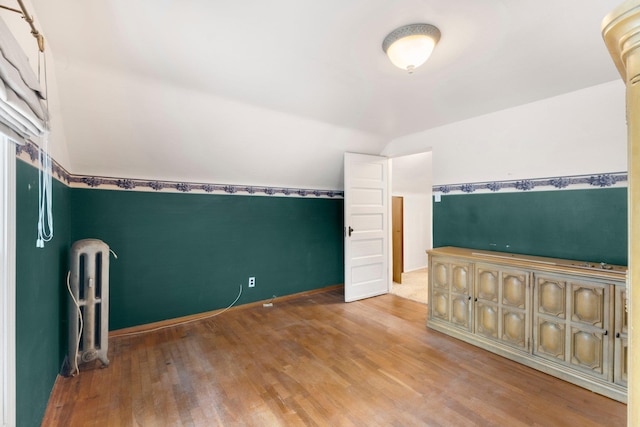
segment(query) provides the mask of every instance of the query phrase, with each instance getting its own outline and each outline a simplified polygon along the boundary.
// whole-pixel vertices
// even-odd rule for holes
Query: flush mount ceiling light
[[[429,24],[419,23],[421,24],[409,24],[396,29],[386,36],[381,47],[394,65],[411,73],[428,59],[440,38],[441,34],[438,28]]]

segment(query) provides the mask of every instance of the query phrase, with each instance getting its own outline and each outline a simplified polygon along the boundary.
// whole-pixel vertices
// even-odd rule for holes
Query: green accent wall
[[[235,301],[242,283],[242,294],[236,305],[297,293],[343,283],[343,199],[333,199],[158,193],[69,188],[57,181],[53,180],[54,239],[41,249],[35,247],[38,211],[38,172],[34,166],[18,159],[16,166],[16,294],[17,426],[40,426],[53,387],[66,353],[67,327],[66,317],[67,303],[66,279],[71,243],[82,238],[97,238],[106,242],[118,254],[118,259],[110,258],[110,329],[118,329],[223,308]],[[256,277],[256,288],[247,288],[248,276]]]
[[[68,269],[68,256],[70,237],[69,188],[53,179],[54,238],[42,248],[36,248],[38,212],[38,172],[36,168],[17,159],[16,164],[16,381],[16,412],[18,426],[40,426],[50,394],[64,357],[66,342],[66,317],[65,276]]]
[[[440,202],[433,202],[433,247],[451,246],[597,262],[621,265],[627,265],[627,188],[622,188],[597,189],[452,195],[443,195]]]
[[[237,305],[344,283],[343,252],[343,199],[296,198],[99,190],[95,189],[71,189],[72,241],[87,238],[101,239],[113,249],[119,258],[110,260],[110,329],[113,330],[223,308],[231,304],[238,295],[242,283],[242,295]],[[256,277],[256,288],[247,288],[249,276]]]

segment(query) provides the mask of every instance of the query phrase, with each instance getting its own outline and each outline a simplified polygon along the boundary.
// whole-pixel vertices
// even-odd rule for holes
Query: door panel
[[[404,270],[403,262],[404,258],[403,248],[404,250],[403,233],[403,197],[392,197],[392,225],[393,233],[392,237],[393,247],[393,281],[397,283],[402,283],[402,274]]]
[[[388,186],[388,159],[384,157],[349,153],[345,153],[344,162],[344,176],[345,198],[344,204],[345,220],[345,301],[352,301],[387,293],[389,288],[388,266],[389,262],[388,247],[388,225],[389,221],[388,202],[389,197]]]

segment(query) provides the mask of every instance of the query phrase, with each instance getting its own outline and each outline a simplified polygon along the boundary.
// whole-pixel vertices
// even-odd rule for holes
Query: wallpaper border
[[[110,177],[72,174],[52,158],[52,173],[55,178],[72,188],[88,188],[108,190],[191,193],[239,195],[254,195],[288,197],[303,197],[312,196],[326,198],[344,198],[344,191],[246,185],[242,184],[224,184],[178,181]],[[515,180],[477,182],[472,183],[437,185],[432,186],[432,192],[445,195],[495,192],[559,190],[583,188],[602,188],[611,187],[619,183],[628,183],[628,171],[586,175],[558,176],[558,177]],[[30,161],[32,165],[39,166],[39,148],[29,140],[25,145],[16,145],[16,156],[25,161]]]
[[[88,188],[108,190],[163,192],[239,195],[257,195],[285,197],[299,197],[314,196],[320,198],[344,198],[344,192],[339,190],[326,190],[280,187],[259,186],[236,184],[221,184],[180,181],[156,180],[110,177],[72,174],[52,158],[52,173],[55,178],[72,188]],[[40,166],[38,146],[29,141],[24,145],[16,145],[16,156],[22,160],[29,161],[36,167]]]
[[[459,193],[466,194],[477,192],[522,191],[530,191],[536,189],[540,191],[549,190],[558,190],[584,188],[602,188],[611,187],[619,183],[626,183],[628,180],[628,172],[614,172],[612,173],[607,173],[587,175],[562,176],[550,178],[481,182],[459,184],[443,185],[434,185],[432,188],[433,193],[438,193],[446,195]]]

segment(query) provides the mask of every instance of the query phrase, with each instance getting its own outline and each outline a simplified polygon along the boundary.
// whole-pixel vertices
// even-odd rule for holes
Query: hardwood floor
[[[73,378],[58,378],[42,426],[49,426],[335,426],[625,426],[627,406],[428,329],[424,326],[427,306],[404,298],[388,295],[346,304],[340,289],[281,302],[276,300],[272,308],[252,307],[233,310],[216,317],[141,335],[112,338],[110,342],[110,365],[107,369],[90,368]]]

